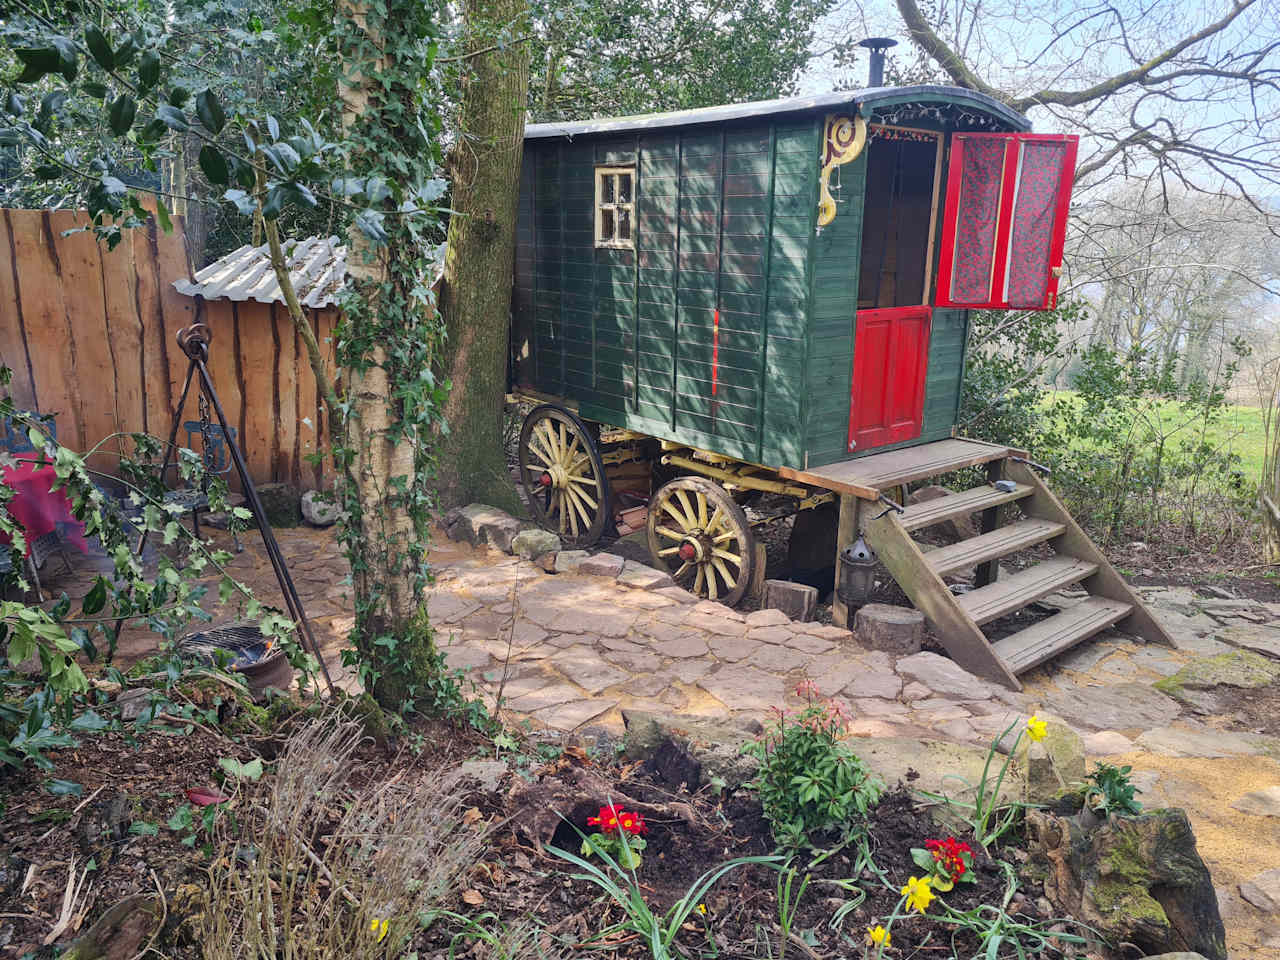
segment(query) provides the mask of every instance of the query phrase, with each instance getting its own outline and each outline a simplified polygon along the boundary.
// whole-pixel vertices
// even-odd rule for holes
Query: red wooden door
[[[913,439],[922,431],[931,313],[929,306],[910,306],[857,311],[849,427],[849,451],[855,452]]]

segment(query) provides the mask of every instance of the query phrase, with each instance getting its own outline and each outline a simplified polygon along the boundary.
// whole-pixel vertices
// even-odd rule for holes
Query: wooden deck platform
[[[784,478],[824,488],[839,493],[874,500],[883,492],[903,484],[949,472],[1002,459],[1012,455],[1023,455],[1022,451],[982,441],[960,438],[951,438],[806,470],[779,468],[778,473]]]

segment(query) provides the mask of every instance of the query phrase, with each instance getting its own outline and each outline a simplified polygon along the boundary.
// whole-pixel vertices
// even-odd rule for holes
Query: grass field
[[[1261,409],[1254,407],[1230,405],[1219,423],[1209,431],[1207,438],[1210,443],[1222,446],[1225,451],[1236,454],[1241,458],[1239,468],[1247,480],[1255,482],[1260,480],[1265,458],[1266,440]],[[1187,417],[1174,402],[1153,400],[1148,402],[1152,417],[1159,415],[1162,431],[1176,431],[1169,438],[1171,442],[1192,439],[1199,424],[1192,424],[1180,429]],[[1075,392],[1063,390],[1053,395],[1057,399],[1071,400]]]

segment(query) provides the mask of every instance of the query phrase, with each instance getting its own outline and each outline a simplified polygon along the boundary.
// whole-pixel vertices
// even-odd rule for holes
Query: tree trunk
[[[469,60],[464,60],[458,144],[453,151],[450,206],[455,211],[448,228],[448,248],[440,304],[447,332],[443,370],[453,386],[444,411],[450,433],[442,438],[439,462],[440,498],[445,507],[479,500],[512,511],[518,504],[503,450],[503,399],[506,387],[509,326],[519,181],[528,81],[529,55],[527,42],[495,44],[497,34],[519,38],[526,32],[528,0],[463,0]]]
[[[422,600],[422,576],[428,532],[422,511],[412,506],[425,500],[419,468],[421,455],[413,434],[403,432],[405,400],[398,396],[397,369],[390,353],[394,342],[420,342],[422,317],[396,307],[404,302],[393,257],[418,258],[416,247],[388,217],[392,242],[376,249],[354,222],[348,232],[347,274],[362,301],[357,316],[346,315],[343,377],[349,406],[344,439],[350,457],[343,503],[348,515],[344,539],[352,569],[356,614],[353,639],[367,673],[361,678],[381,706],[398,711],[428,688],[440,665]],[[392,9],[385,22],[357,0],[341,0],[338,11],[345,32],[365,35],[363,43],[351,39],[343,53],[345,63],[340,84],[343,129],[357,146],[350,162],[357,175],[378,170],[382,158],[368,154],[372,130],[393,134],[406,115],[417,90],[364,83],[368,75],[396,75],[387,59],[397,47],[383,43],[383,24],[394,22]]]

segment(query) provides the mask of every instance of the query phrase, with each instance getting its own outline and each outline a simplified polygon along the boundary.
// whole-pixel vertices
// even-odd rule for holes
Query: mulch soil
[[[129,895],[164,890],[169,903],[181,884],[203,884],[213,851],[204,838],[167,825],[190,788],[218,786],[218,759],[267,756],[266,782],[281,742],[265,738],[235,744],[213,728],[177,735],[152,731],[133,736],[118,732],[83,736],[79,747],[52,753],[53,774],[25,771],[0,775],[0,957],[53,957],[55,947],[42,945],[60,916],[72,863],[78,875],[93,861],[71,923],[57,941],[65,946],[113,904]],[[481,859],[463,880],[469,898],[452,905],[461,912],[491,911],[506,924],[532,918],[574,955],[597,955],[628,960],[649,955],[637,936],[615,935],[608,945],[598,941],[600,931],[623,918],[617,907],[549,850],[554,845],[577,851],[588,818],[611,797],[630,797],[650,809],[648,843],[637,879],[646,902],[659,914],[681,898],[705,870],[736,857],[770,854],[773,842],[757,801],[744,790],[723,799],[666,787],[636,766],[602,765],[571,744],[554,761],[516,760],[496,792],[472,792],[462,799],[491,827]],[[795,890],[807,871],[812,878],[797,910],[787,956],[815,958],[861,957],[866,928],[892,912],[907,877],[919,874],[909,850],[942,833],[901,786],[875,808],[867,828],[869,849],[888,886],[869,869],[857,870],[857,850],[850,845],[814,868],[798,857]],[[756,865],[733,869],[703,899],[708,912],[692,916],[678,942],[689,956],[710,955],[709,941],[725,960],[780,956],[776,870]],[[438,782],[442,770],[487,748],[474,732],[437,726],[421,732],[431,749],[421,754],[365,744],[352,763],[350,786],[357,792],[394,778]],[[970,957],[980,952],[976,940],[926,915],[894,923],[892,956]],[[962,884],[942,897],[957,910],[1001,902],[1007,888],[1002,867],[980,852],[975,858],[976,884]],[[421,958],[448,956],[455,930],[440,922],[417,937],[413,945]],[[1034,879],[1023,877],[1011,910],[1034,922],[1042,891]],[[48,788],[51,776],[83,785],[81,796],[53,795]],[[178,939],[165,949],[172,958],[200,957],[199,944]],[[848,900],[866,895],[835,930],[831,918]],[[1012,848],[998,853],[1018,870],[1021,854]],[[862,894],[841,889],[836,880],[852,880]],[[560,797],[554,813],[545,809],[548,796]],[[236,794],[231,811],[248,799]]]

